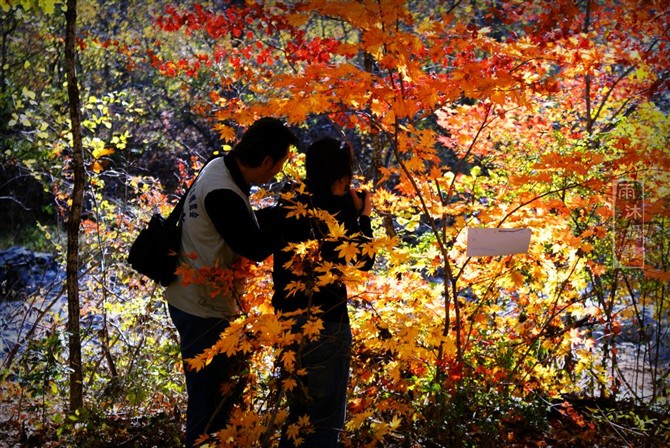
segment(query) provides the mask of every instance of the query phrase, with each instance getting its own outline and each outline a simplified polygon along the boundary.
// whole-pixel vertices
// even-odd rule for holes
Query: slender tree
[[[66,40],[65,55],[72,140],[74,182],[72,194],[72,201],[67,226],[68,243],[67,248],[67,265],[66,270],[68,301],[69,362],[70,370],[70,392],[69,404],[71,413],[83,406],[83,400],[80,321],[79,289],[78,284],[79,250],[79,235],[85,178],[83,149],[81,131],[81,113],[79,93],[75,66],[76,0],[68,0],[66,15]]]

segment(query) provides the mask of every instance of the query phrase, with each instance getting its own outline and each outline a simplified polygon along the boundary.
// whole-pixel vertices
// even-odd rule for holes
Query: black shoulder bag
[[[128,257],[128,262],[134,270],[159,283],[163,286],[167,286],[177,278],[175,272],[179,260],[178,256],[181,240],[182,228],[179,221],[189,189],[182,196],[177,204],[167,218],[158,213],[153,214],[147,226],[141,230],[130,249]]]
[[[179,262],[179,252],[181,241],[182,228],[179,222],[185,201],[191,188],[196,182],[201,173],[199,173],[177,203],[167,219],[158,213],[154,214],[145,228],[141,230],[129,251],[128,262],[134,270],[159,283],[163,286],[167,286],[175,280],[177,276],[175,272]],[[204,166],[223,155],[216,153],[208,159]]]

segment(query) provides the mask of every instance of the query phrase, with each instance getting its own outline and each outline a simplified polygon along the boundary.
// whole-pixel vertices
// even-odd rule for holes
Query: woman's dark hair
[[[259,167],[265,158],[269,155],[275,163],[282,159],[287,155],[291,145],[298,146],[298,139],[294,134],[281,120],[271,117],[264,117],[256,121],[245,131],[240,140],[231,151],[230,154],[234,155],[239,162],[249,167]]]
[[[353,177],[353,163],[351,147],[343,141],[332,138],[323,138],[311,144],[307,150],[305,166],[306,168],[306,183],[309,190],[312,194],[330,194],[333,183],[338,180],[346,176]]]

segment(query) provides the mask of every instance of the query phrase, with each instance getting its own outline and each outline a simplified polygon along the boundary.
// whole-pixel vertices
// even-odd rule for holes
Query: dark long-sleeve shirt
[[[338,274],[337,266],[345,264],[345,259],[339,256],[337,248],[344,241],[357,244],[359,248],[358,255],[354,261],[359,263],[360,269],[370,270],[374,262],[374,258],[363,254],[359,247],[372,237],[370,218],[366,216],[359,216],[350,195],[337,196],[327,195],[310,197],[306,195],[298,196],[296,201],[280,201],[278,216],[274,215],[275,222],[269,223],[261,221],[261,227],[273,226],[278,236],[280,246],[274,252],[274,264],[273,268],[274,292],[272,303],[277,311],[288,312],[318,306],[322,312],[321,318],[328,321],[348,321],[347,305],[347,291],[345,285],[340,279],[311,291],[310,285],[316,280],[316,275],[322,275],[318,268],[332,262],[336,278]],[[346,236],[333,241],[328,235],[328,230],[324,223],[318,219],[302,216],[298,218],[289,216],[291,209],[298,201],[306,207],[324,210],[333,215],[346,230]],[[316,239],[319,248],[312,264],[306,262],[298,266],[293,265],[295,252],[287,249],[291,243],[303,243]],[[308,286],[308,291],[298,289],[295,294],[289,294],[287,288],[295,282]]]
[[[270,256],[277,244],[276,237],[267,229],[260,228],[254,216],[249,213],[247,206],[242,198],[232,190],[220,189],[209,192],[205,198],[205,209],[215,228],[234,252],[254,261],[261,261]],[[225,163],[235,182],[245,194],[249,195],[250,187],[245,181],[237,165],[230,156],[226,156]],[[257,211],[256,215],[266,215],[267,211]]]

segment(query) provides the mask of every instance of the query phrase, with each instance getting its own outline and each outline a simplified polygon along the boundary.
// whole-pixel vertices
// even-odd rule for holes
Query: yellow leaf
[[[311,426],[310,418],[309,415],[302,415],[304,416],[300,416],[298,420],[298,425],[300,425],[300,427],[305,428]]]
[[[344,258],[347,263],[351,262],[356,258],[360,251],[355,243],[347,241],[345,241],[336,248],[338,252],[338,256]]]
[[[214,129],[220,134],[221,140],[226,141],[234,141],[236,138],[236,134],[235,130],[231,127],[226,125],[220,124],[215,124]]]
[[[392,430],[396,430],[400,425],[402,423],[402,419],[400,417],[396,416],[394,416],[394,417],[390,423],[389,422],[390,427]]]
[[[326,220],[328,226],[329,232],[329,237],[335,239],[342,238],[346,236],[346,230],[344,224],[339,223],[335,220],[328,214],[328,217],[331,219]]]
[[[112,148],[96,147],[92,152],[92,156],[96,159],[97,159],[101,157],[113,154],[116,151]]]
[[[304,324],[302,331],[304,335],[310,338],[319,336],[321,331],[324,327],[322,320],[317,318],[313,318]]]
[[[55,13],[55,6],[56,0],[40,0],[40,5],[45,13],[50,15]]]
[[[289,425],[286,431],[286,433],[287,437],[297,443],[297,441],[300,431],[300,426],[297,424],[293,424]]]
[[[326,272],[322,274],[317,276],[316,282],[317,286],[325,286],[331,284],[332,284],[338,281],[338,277],[334,275],[332,271],[326,271]]]
[[[95,161],[92,166],[92,169],[96,174],[99,173],[103,171],[103,167],[99,162]]]
[[[240,351],[241,351],[245,354],[247,354],[251,352],[253,348],[252,344],[247,340],[246,339],[240,342]]]
[[[207,442],[210,438],[208,434],[203,434],[199,436],[195,443],[197,446],[201,446],[204,442]]]
[[[358,429],[362,426],[363,422],[372,416],[373,412],[371,411],[367,411],[350,416],[345,426],[349,431]]]
[[[364,256],[373,257],[375,256],[381,246],[382,243],[373,240],[364,244],[362,247],[362,253]]]
[[[295,364],[296,359],[296,355],[294,351],[286,350],[283,354],[281,358],[284,365],[284,368],[290,372],[293,371]]]
[[[581,247],[582,251],[587,253],[593,251],[594,247],[593,245],[587,242],[583,242]]]
[[[266,333],[270,335],[280,335],[282,328],[278,318],[276,314],[270,314],[262,317],[265,317],[260,321],[262,329]]]
[[[306,286],[304,283],[296,281],[291,281],[285,288],[288,297],[291,297],[302,291],[306,290]]]
[[[287,20],[289,24],[295,27],[299,27],[305,24],[308,20],[309,16],[305,14],[290,14],[286,16],[286,20]]]
[[[287,378],[282,382],[283,390],[286,391],[292,391],[297,385],[297,381],[293,378]]]
[[[383,422],[379,423],[375,422],[371,426],[374,433],[374,437],[378,440],[382,440],[386,434],[390,433],[390,429],[387,423]]]
[[[233,331],[232,324],[227,331],[221,334],[219,339],[214,347],[218,353],[224,353],[229,356],[233,356],[237,351],[238,344],[240,341],[240,335],[243,334],[241,330],[237,332]]]
[[[211,357],[207,356],[199,355],[194,358],[186,359],[187,367],[193,370],[198,371],[202,370],[205,366],[209,365],[211,361]]]
[[[295,205],[287,206],[286,207],[289,211],[287,214],[287,218],[293,218],[291,217],[299,218],[305,216],[307,216],[307,212],[308,210],[306,205],[301,202],[299,202]]]
[[[25,87],[23,87],[22,91],[22,95],[25,97],[30,99],[33,100],[36,98],[36,93],[30,90]]]
[[[293,251],[297,255],[304,255],[308,254],[312,252],[318,248],[318,242],[315,240],[311,240],[303,242],[297,244],[293,244],[288,246],[283,250],[288,252]]]
[[[515,271],[511,273],[511,275],[513,283],[516,287],[520,287],[523,286],[524,282],[524,278],[522,274],[518,272]]]

